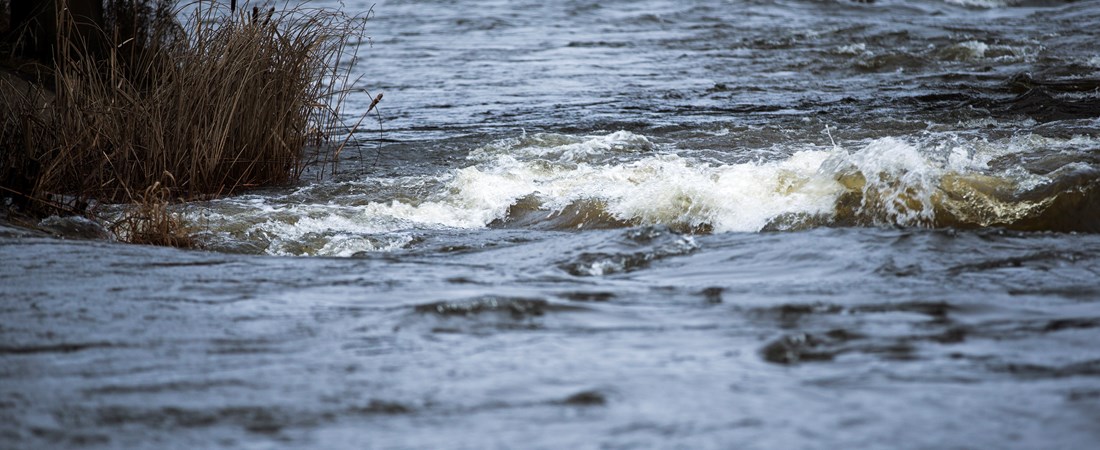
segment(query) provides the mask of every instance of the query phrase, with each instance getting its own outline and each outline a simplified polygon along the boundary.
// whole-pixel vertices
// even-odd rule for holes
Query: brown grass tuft
[[[131,243],[168,246],[186,248],[194,248],[195,244],[182,220],[181,214],[170,210],[170,206],[173,201],[170,189],[157,182],[145,189],[137,198],[134,203],[120,219],[109,226],[110,231],[121,240]]]
[[[5,154],[0,160],[0,186],[31,199],[45,199],[61,195],[75,203],[135,201],[139,206],[132,239],[158,244],[145,233],[172,224],[162,208],[170,198],[195,199],[227,194],[249,187],[283,184],[297,180],[308,164],[332,165],[345,139],[328,139],[339,124],[339,110],[350,68],[348,49],[363,36],[365,18],[300,6],[287,10],[240,10],[235,14],[206,2],[195,3],[183,22],[175,20],[178,13],[166,0],[108,0],[102,36],[109,45],[92,48],[78,32],[73,19],[62,13],[57,16],[59,38],[52,75],[53,93],[0,73],[0,145]],[[172,186],[164,185],[164,174],[172,174]]]

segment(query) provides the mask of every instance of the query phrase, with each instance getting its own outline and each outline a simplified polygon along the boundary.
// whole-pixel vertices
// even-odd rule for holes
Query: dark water
[[[81,240],[78,220],[52,218],[41,225],[69,239],[3,227],[0,238],[0,448],[1092,448],[1100,438],[1100,51],[1100,3],[1093,1],[758,1],[378,2],[359,68],[370,94],[384,93],[381,121],[368,119],[336,177],[180,208],[205,252],[123,245],[103,239]],[[370,103],[364,92],[348,108],[352,115]],[[369,2],[343,2],[348,10],[367,10]]]

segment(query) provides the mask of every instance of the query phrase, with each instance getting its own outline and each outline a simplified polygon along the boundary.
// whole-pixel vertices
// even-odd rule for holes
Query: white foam
[[[835,51],[835,53],[845,55],[860,55],[873,56],[873,54],[868,51],[865,43],[858,43],[856,44],[851,44],[839,47]]]
[[[991,44],[981,41],[970,40],[949,45],[940,49],[939,54],[942,58],[950,60],[967,61],[990,60],[1006,62],[1025,61],[1032,59],[1037,53],[1034,47],[1018,45]]]
[[[865,178],[861,207],[864,213],[879,222],[885,221],[907,226],[917,226],[930,224],[934,218],[934,207],[932,196],[942,172],[913,145],[895,138],[889,137],[871,141],[867,146],[851,155],[847,160]]]
[[[775,218],[783,214],[831,215],[835,200],[844,190],[833,178],[833,174],[818,172],[821,165],[831,154],[816,150],[798,152],[787,159],[773,162],[715,165],[672,154],[658,154],[627,162],[603,164],[573,163],[575,153],[543,148],[533,152],[527,148],[515,148],[511,153],[542,157],[548,154],[560,155],[562,159],[551,163],[538,159],[519,159],[509,154],[499,154],[493,160],[479,154],[484,163],[459,170],[453,180],[445,185],[446,195],[439,200],[413,205],[396,202],[368,207],[369,214],[387,215],[423,223],[462,227],[479,227],[504,218],[509,207],[522,197],[535,197],[548,211],[558,211],[578,201],[594,200],[606,205],[607,212],[621,220],[649,224],[662,224],[692,227],[708,225],[716,231],[759,231]],[[620,132],[607,137],[621,142],[627,136]],[[595,139],[580,143],[588,147],[603,140]],[[577,142],[561,146],[576,149]],[[616,148],[600,143],[604,151]]]
[[[646,225],[664,225],[692,229],[705,226],[717,232],[756,232],[781,219],[810,219],[825,224],[836,215],[839,198],[855,189],[862,198],[858,213],[864,222],[924,227],[935,222],[935,199],[947,174],[991,173],[993,161],[1014,153],[1064,148],[1068,151],[1100,145],[1094,138],[1082,136],[1064,140],[1026,134],[1001,141],[968,140],[941,134],[906,140],[888,137],[830,147],[778,150],[762,161],[727,163],[664,151],[643,136],[623,131],[599,136],[543,135],[499,142],[471,153],[471,165],[446,174],[402,179],[408,189],[391,186],[404,199],[362,204],[360,188],[346,189],[349,199],[317,203],[300,203],[301,192],[285,197],[239,197],[218,202],[215,211],[192,212],[192,221],[238,238],[266,242],[268,254],[350,255],[361,251],[389,251],[405,247],[412,239],[407,229],[480,228],[507,217],[510,209],[522,199],[533,199],[551,218],[575,204],[602,205],[604,212],[622,221]],[[994,175],[1027,190],[1049,180],[1023,170],[1004,169]]]
[[[619,131],[604,135],[579,137],[557,134],[541,133],[530,136],[525,135],[518,139],[504,140],[472,151],[468,159],[475,161],[490,161],[503,154],[520,158],[550,160],[557,162],[583,162],[598,158],[621,154],[642,153],[652,151],[657,147],[647,137],[626,131]]]
[[[829,154],[819,151],[798,152],[787,160],[767,163],[751,163],[715,166],[699,165],[690,160],[675,156],[646,159],[630,165],[613,168],[593,195],[602,195],[611,213],[623,220],[638,220],[643,223],[691,226],[710,225],[716,231],[760,231],[773,219],[783,214],[831,215],[836,196],[842,193],[841,186],[827,176],[818,173],[818,169]]]
[[[969,7],[987,8],[988,9],[1004,7],[1019,3],[1019,0],[945,0],[946,3]]]
[[[964,49],[969,50],[971,59],[978,59],[983,58],[989,49],[989,45],[983,42],[977,41],[967,41],[957,44],[957,47]]]

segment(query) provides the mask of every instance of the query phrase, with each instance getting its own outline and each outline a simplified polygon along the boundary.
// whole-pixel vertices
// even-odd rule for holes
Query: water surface
[[[348,109],[350,123],[382,91],[381,116],[365,120],[336,175],[179,208],[205,251],[186,251],[77,239],[77,219],[49,219],[41,225],[54,235],[0,227],[0,437],[11,448],[518,448],[1090,448],[1100,437],[1100,190],[1100,52],[1100,3],[1093,1],[582,1],[494,1],[342,2],[347,11],[375,10],[357,69],[364,75]]]

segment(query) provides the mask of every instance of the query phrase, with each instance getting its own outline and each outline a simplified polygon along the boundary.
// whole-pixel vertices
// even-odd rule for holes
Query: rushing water
[[[570,448],[1090,448],[1100,441],[1100,43],[1100,2],[984,0],[852,1],[524,1],[344,1],[346,11],[374,11],[359,63],[364,91],[347,106],[351,122],[382,91],[381,115],[367,120],[334,177],[179,208],[206,251],[184,251],[78,239],[92,228],[78,219],[51,218],[40,225],[54,235],[0,226],[0,448]]]

